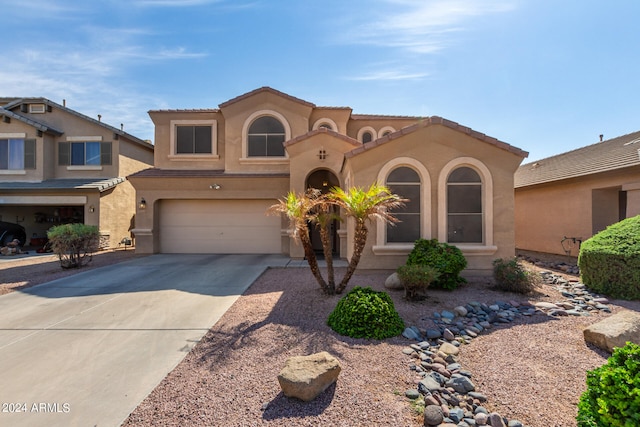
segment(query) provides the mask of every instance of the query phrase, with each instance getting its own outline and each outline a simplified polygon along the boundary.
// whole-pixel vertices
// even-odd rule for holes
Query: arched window
[[[247,136],[247,153],[248,157],[283,157],[285,154],[284,146],[285,136],[285,129],[282,123],[274,117],[270,116],[261,116],[252,122],[249,128]]]
[[[370,132],[367,131],[362,134],[362,142],[365,143],[371,142],[373,140],[373,136],[371,132]]]
[[[386,232],[386,241],[389,243],[412,243],[421,237],[421,188],[420,177],[416,171],[408,167],[398,167],[390,172],[385,183],[390,189],[392,193],[397,194],[403,198],[408,199],[404,207],[393,210],[393,215],[397,217],[400,222],[393,224],[388,224]]]
[[[480,175],[471,167],[463,166],[455,169],[450,173],[447,179],[447,241],[450,243],[483,243],[483,222],[482,183]]]

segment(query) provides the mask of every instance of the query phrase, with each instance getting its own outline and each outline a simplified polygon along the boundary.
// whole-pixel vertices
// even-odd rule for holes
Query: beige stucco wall
[[[565,237],[577,237],[584,241],[598,231],[618,220],[617,209],[617,198],[615,194],[628,184],[640,181],[640,170],[621,170],[613,172],[598,174],[528,187],[516,188],[515,193],[515,235],[516,247],[523,250],[566,255],[560,241]],[[627,191],[627,217],[633,216],[640,208],[640,200],[633,191]],[[569,255],[578,256],[578,247],[576,244]],[[596,215],[594,216],[594,202],[596,207]]]

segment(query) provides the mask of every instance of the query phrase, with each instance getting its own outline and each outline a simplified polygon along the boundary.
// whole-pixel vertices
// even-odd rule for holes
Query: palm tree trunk
[[[335,281],[334,274],[332,253],[331,242],[331,238],[329,229],[330,225],[330,221],[325,221],[327,222],[320,225],[320,235],[322,243],[324,256],[327,266],[327,272],[328,276],[327,283],[327,290],[329,295],[335,294]]]
[[[323,277],[319,268],[316,256],[314,251],[309,237],[308,230],[305,225],[305,230],[298,230],[302,245],[303,245],[305,256],[310,267],[311,272],[316,279],[321,288],[325,293],[330,294],[328,287]]]
[[[365,246],[368,234],[368,230],[365,223],[365,219],[361,220],[357,220],[354,236],[354,251],[349,263],[346,273],[336,290],[336,294],[341,294],[354,273],[359,263],[360,258]]]

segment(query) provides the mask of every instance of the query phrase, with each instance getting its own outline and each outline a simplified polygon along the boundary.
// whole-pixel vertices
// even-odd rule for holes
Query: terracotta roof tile
[[[543,159],[520,166],[515,175],[515,187],[517,188],[549,182],[573,178],[630,167],[640,166],[640,131],[632,133],[594,144],[554,156]]]
[[[295,102],[301,103],[308,106],[315,107],[315,105],[307,101],[294,97],[283,92],[279,91],[267,86],[264,86],[231,99],[219,105],[220,108],[223,108],[229,105],[240,101],[261,92],[269,92],[273,94],[287,98]]]
[[[528,156],[528,152],[522,150],[516,147],[510,145],[497,139],[476,131],[452,121],[436,116],[432,116],[423,119],[418,123],[406,127],[366,144],[347,153],[344,155],[348,158],[368,150],[387,143],[392,140],[416,131],[422,128],[434,125],[442,125],[469,135],[475,138],[522,157]]]

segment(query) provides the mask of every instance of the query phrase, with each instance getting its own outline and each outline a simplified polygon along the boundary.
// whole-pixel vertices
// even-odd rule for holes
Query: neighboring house
[[[102,248],[117,247],[123,238],[130,238],[135,216],[135,191],[125,177],[130,174],[153,165],[153,145],[132,135],[44,98],[25,98],[13,99],[1,98],[0,103],[0,217],[3,221],[20,223],[27,230],[27,243],[41,244],[51,226],[68,222],[79,222],[100,227]]]
[[[516,222],[516,248],[520,250],[563,255],[578,256],[580,243],[610,225],[626,218],[640,214],[640,131],[523,165],[519,168],[515,176]]]
[[[301,193],[307,188],[366,187],[376,182],[390,186],[395,193],[410,199],[405,209],[394,211],[403,222],[391,227],[373,223],[359,267],[369,269],[391,269],[403,264],[417,238],[434,238],[460,246],[469,262],[468,272],[487,273],[494,258],[514,255],[514,224],[513,173],[528,153],[453,122],[437,117],[412,117],[356,115],[347,107],[321,107],[270,88],[263,87],[230,100],[213,109],[150,111],[155,127],[155,167],[129,176],[144,209],[139,208],[136,217],[136,251],[146,253],[275,253],[302,259],[304,251],[292,235],[287,219],[266,215],[267,209],[290,191]],[[351,257],[353,224],[336,222],[332,230],[335,255],[344,258]],[[311,236],[315,247],[320,250],[317,233]]]

